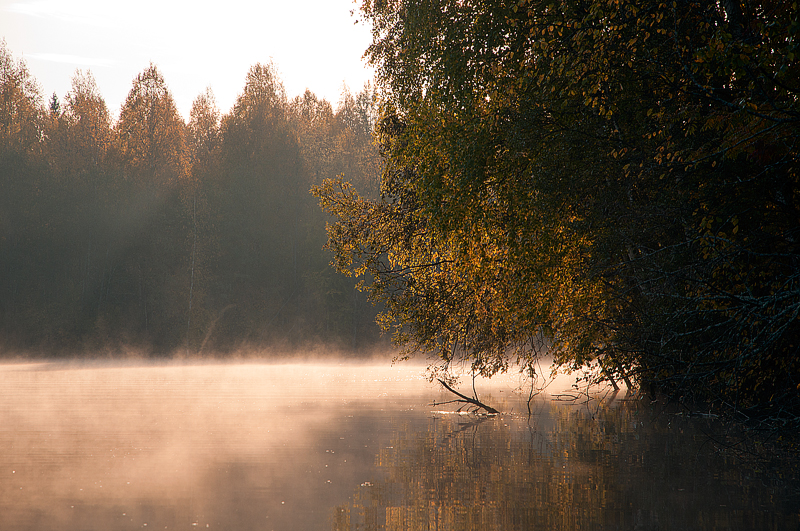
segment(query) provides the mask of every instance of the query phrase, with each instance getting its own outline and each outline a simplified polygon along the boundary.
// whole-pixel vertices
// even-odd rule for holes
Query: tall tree
[[[299,222],[298,203],[301,191],[299,148],[288,118],[288,103],[283,86],[273,65],[256,64],[247,74],[244,88],[230,113],[222,118],[221,168],[216,200],[220,210],[220,259],[215,269],[220,275],[215,295],[216,305],[222,309],[233,306],[217,326],[221,339],[249,342],[265,341],[281,337],[293,327],[293,311],[298,289],[298,249],[297,226]]]
[[[121,319],[131,324],[131,333],[148,340],[157,351],[165,351],[177,346],[175,330],[185,330],[191,279],[191,239],[188,235],[191,218],[189,169],[184,124],[162,75],[152,64],[134,79],[132,87],[122,107],[116,130],[116,151],[122,171],[115,190],[118,211],[117,240],[122,244],[112,250],[118,260],[114,267],[121,269],[113,289],[109,290],[109,301],[117,326],[123,326]]]
[[[514,352],[526,366],[545,351],[573,369],[596,360],[605,376],[656,384],[675,393],[693,393],[741,407],[796,407],[799,293],[796,288],[798,115],[797,6],[768,2],[719,4],[684,0],[669,5],[589,1],[566,4],[540,0],[512,2],[455,1],[387,3],[367,0],[361,12],[373,25],[373,43],[367,54],[376,67],[385,109],[378,129],[386,161],[380,201],[364,201],[347,186],[333,181],[318,190],[324,206],[341,218],[329,235],[342,270],[373,273],[372,294],[387,303],[385,323],[399,326],[397,340],[409,349],[438,353],[443,366],[458,358],[487,374],[505,369]]]
[[[212,228],[219,214],[218,208],[208,198],[213,195],[219,176],[221,137],[220,124],[221,116],[212,91],[208,89],[194,100],[190,113],[190,118],[187,128],[187,140],[191,166],[190,194],[187,198],[190,215],[189,237],[191,241],[189,267],[190,282],[187,306],[186,331],[186,346],[188,350],[196,352],[202,349],[213,324],[214,311],[208,296],[213,277],[211,266],[214,256],[218,253],[219,244]]]
[[[0,43],[0,191],[0,296],[0,317],[3,341],[13,342],[24,338],[41,326],[46,326],[49,314],[45,306],[47,287],[40,283],[42,269],[49,260],[42,253],[42,240],[48,238],[48,224],[42,202],[43,191],[42,184],[49,182],[48,166],[43,159],[47,115],[38,85],[29,72],[23,60],[16,60],[3,39]]]
[[[112,146],[112,127],[110,114],[91,73],[78,70],[72,78],[71,91],[66,95],[62,111],[56,115],[51,104],[52,127],[48,135],[49,164],[54,172],[53,194],[48,209],[53,217],[53,225],[60,233],[56,239],[63,275],[52,271],[49,276],[60,279],[59,284],[66,307],[62,309],[63,317],[70,319],[68,326],[71,347],[78,338],[84,341],[89,339],[98,340],[96,326],[100,319],[99,311],[104,290],[105,271],[108,266],[105,255],[111,237],[107,230],[115,214],[108,203],[110,188],[108,159],[107,155]]]

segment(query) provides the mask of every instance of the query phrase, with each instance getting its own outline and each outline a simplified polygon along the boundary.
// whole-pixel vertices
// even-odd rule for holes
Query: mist
[[[333,364],[173,364],[167,365],[85,362],[81,364],[0,364],[5,384],[0,411],[2,454],[0,496],[3,516],[0,529],[30,529],[38,525],[61,529],[212,527],[218,529],[311,529],[328,519],[331,508],[349,499],[342,485],[377,479],[370,473],[374,454],[389,442],[386,427],[378,428],[381,404],[408,401],[430,388],[416,367],[369,366],[356,371]],[[362,438],[355,445],[352,435]]]

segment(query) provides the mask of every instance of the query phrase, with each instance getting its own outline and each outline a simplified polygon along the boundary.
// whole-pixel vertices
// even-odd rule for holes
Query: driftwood
[[[436,378],[441,384],[441,385],[449,391],[460,398],[447,403],[456,402],[470,404],[479,408],[484,409],[487,413],[492,414],[498,414],[500,412],[490,406],[484,404],[475,398],[471,398],[460,393],[449,386],[446,382],[441,379]]]

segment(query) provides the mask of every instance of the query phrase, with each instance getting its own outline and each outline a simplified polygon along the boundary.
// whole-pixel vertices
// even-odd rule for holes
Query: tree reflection
[[[786,485],[715,451],[706,434],[712,421],[657,415],[634,404],[594,410],[551,403],[532,421],[508,416],[467,421],[456,415],[431,420],[426,431],[415,432],[402,425],[392,446],[379,452],[376,465],[385,472],[384,479],[358,486],[350,503],[334,508],[333,530],[513,530],[546,529],[578,530],[591,529],[783,529],[796,520],[792,504]]]

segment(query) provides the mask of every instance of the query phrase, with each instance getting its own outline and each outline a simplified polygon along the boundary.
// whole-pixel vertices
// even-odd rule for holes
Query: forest
[[[355,95],[345,89],[337,107],[309,92],[289,100],[273,64],[256,64],[247,73],[241,93],[229,113],[221,113],[208,89],[193,102],[188,123],[179,114],[162,73],[152,64],[136,76],[118,117],[111,115],[90,71],[76,71],[68,95],[45,97],[25,65],[0,40],[0,354],[5,355],[120,355],[131,351],[153,356],[192,355],[220,356],[244,349],[270,347],[285,349],[325,345],[354,352],[371,349],[381,342],[373,308],[347,279],[330,268],[331,252],[324,250],[326,218],[308,190],[326,178],[342,175],[369,196],[377,197],[379,157],[371,135],[377,112],[375,94],[368,86]]]
[[[383,307],[378,320],[406,356],[428,352],[441,374],[459,364],[487,377],[515,366],[533,375],[541,372],[539,360],[551,358],[564,370],[595,370],[588,378],[692,403],[701,402],[742,419],[767,420],[774,426],[797,426],[800,421],[800,66],[799,3],[765,0],[640,2],[633,0],[396,1],[364,0],[360,14],[372,30],[373,41],[366,54],[376,69],[381,108],[375,132],[384,163],[379,200],[362,195],[347,179],[327,179],[314,192],[337,221],[328,231],[338,270],[366,277],[362,285]]]

